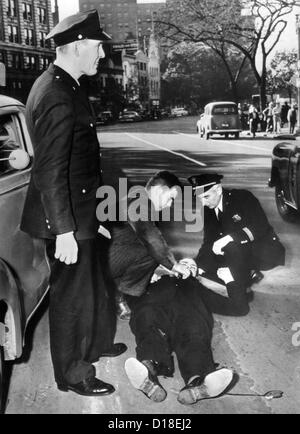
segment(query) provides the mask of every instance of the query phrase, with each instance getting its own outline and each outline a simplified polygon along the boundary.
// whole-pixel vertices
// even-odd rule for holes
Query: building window
[[[16,0],[7,0],[6,3],[7,11],[7,15],[10,17],[17,17],[17,9]]]
[[[21,58],[20,54],[16,53],[8,53],[7,56],[7,66],[8,68],[17,70],[21,69],[22,65],[21,64]]]
[[[47,36],[46,32],[39,32],[39,35],[40,45],[43,49],[44,48],[48,46],[46,39],[46,34]]]
[[[41,7],[38,7],[38,11],[39,23],[42,24],[46,24],[46,9]]]
[[[31,29],[25,29],[25,44],[30,46],[34,46],[34,37],[33,30]]]
[[[43,56],[42,58],[41,56],[40,63],[40,69],[44,70],[47,69],[50,64],[52,60],[52,59]]]
[[[22,3],[22,7],[23,15],[24,20],[31,21],[32,21],[33,17],[32,10],[32,5],[27,3]]]
[[[31,55],[25,55],[24,60],[24,68],[27,70],[35,70],[36,68],[36,57]]]
[[[16,26],[9,25],[8,28],[8,32],[9,42],[15,43],[19,43],[19,36],[18,27]]]

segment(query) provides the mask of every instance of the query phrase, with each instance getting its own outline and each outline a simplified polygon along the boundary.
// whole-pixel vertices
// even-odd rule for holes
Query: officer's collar
[[[76,86],[76,88],[79,88],[80,86],[79,82],[73,78],[70,74],[63,69],[57,65],[53,64],[51,64],[49,68],[50,72],[56,76],[56,77],[60,78],[64,81],[68,83],[73,87]]]

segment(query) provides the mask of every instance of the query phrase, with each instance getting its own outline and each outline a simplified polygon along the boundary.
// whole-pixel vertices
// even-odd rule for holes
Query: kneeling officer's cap
[[[86,39],[96,40],[103,41],[110,41],[111,37],[106,33],[103,30],[100,26],[100,22],[99,17],[97,10],[90,10],[90,11],[79,13],[68,17],[58,23],[46,37],[47,40],[53,38],[56,45],[59,46],[65,45],[75,41]]]
[[[189,177],[188,180],[192,186],[192,187],[195,192],[199,189],[201,189],[205,192],[209,190],[215,185],[220,184],[222,179],[223,179],[223,175],[221,175],[214,173],[204,173],[206,174],[197,175]]]

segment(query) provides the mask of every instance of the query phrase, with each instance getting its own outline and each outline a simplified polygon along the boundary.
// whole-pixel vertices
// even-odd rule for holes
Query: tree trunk
[[[261,106],[261,110],[262,110],[266,107],[267,103],[266,89],[267,87],[267,75],[266,60],[266,56],[263,56],[262,75],[261,73],[260,88]]]

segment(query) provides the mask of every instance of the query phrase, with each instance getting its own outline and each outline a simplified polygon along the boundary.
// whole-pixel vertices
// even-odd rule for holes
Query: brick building
[[[128,101],[136,100],[140,104],[141,108],[148,109],[159,105],[160,95],[160,55],[159,44],[153,39],[153,20],[158,11],[165,3],[154,3],[140,4],[135,0],[79,0],[80,11],[84,11],[92,9],[97,9],[99,13],[101,25],[107,33],[111,35],[114,43],[113,50],[122,53],[123,77],[122,82],[124,93]],[[105,74],[101,71],[100,76]],[[100,82],[104,83],[103,78]]]
[[[55,57],[54,45],[52,41],[49,42],[44,39],[54,25],[54,18],[58,16],[57,0],[54,15],[52,11],[51,0],[0,0],[0,62],[4,64],[6,68],[6,87],[0,87],[0,92],[16,98],[25,102],[34,81]]]

